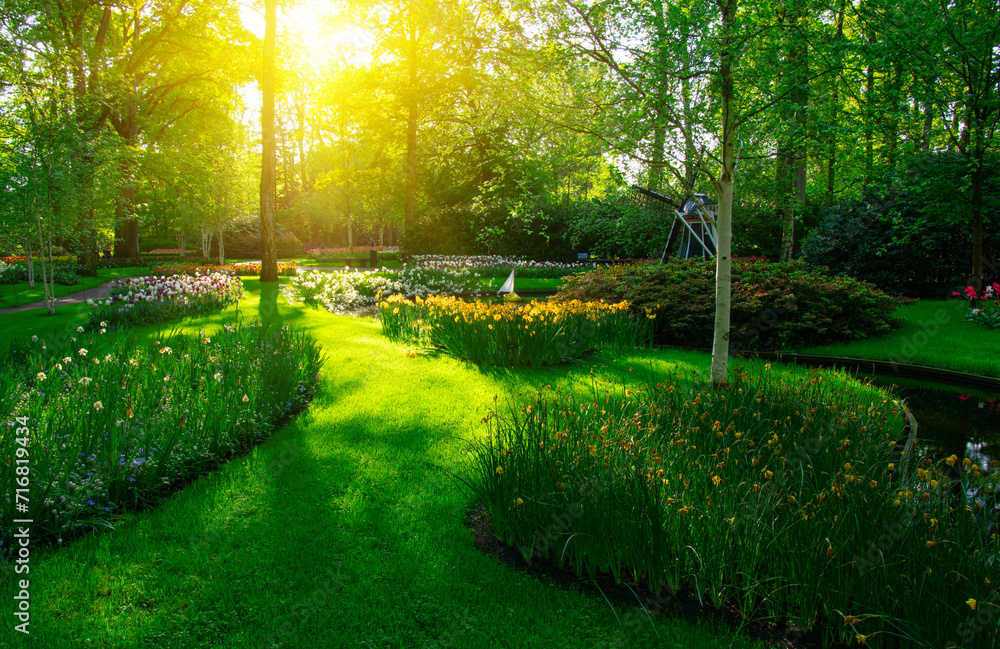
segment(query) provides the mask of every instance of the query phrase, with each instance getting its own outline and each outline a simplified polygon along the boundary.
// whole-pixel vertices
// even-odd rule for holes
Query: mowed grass
[[[41,280],[41,264],[35,264],[36,280],[34,288],[29,287],[28,281],[6,285],[0,285],[0,309],[21,306],[41,301],[45,299],[44,289]],[[92,290],[99,285],[120,277],[128,277],[149,274],[149,267],[98,269],[96,277],[81,276],[78,284],[67,286],[55,283],[54,288],[56,297],[62,297],[83,291]]]
[[[904,318],[904,325],[885,336],[859,341],[814,347],[800,350],[800,352],[931,366],[1000,378],[1000,330],[990,330],[965,320],[969,307],[968,300],[956,299],[952,300],[922,300],[914,305],[900,306],[895,315]]]
[[[548,383],[586,390],[594,377],[640,381],[676,370],[708,370],[708,356],[691,352],[648,352],[554,368],[508,370],[476,367],[444,356],[407,358],[404,347],[385,340],[377,323],[281,303],[276,287],[247,279],[248,299],[220,314],[183,323],[184,332],[210,331],[236,319],[274,318],[312,332],[328,354],[321,391],[306,413],[248,454],[191,483],[155,509],[115,518],[115,529],[89,533],[58,548],[32,548],[30,580],[31,638],[13,631],[13,616],[0,629],[0,647],[239,647],[600,647],[609,646],[743,648],[762,646],[726,630],[655,617],[655,628],[642,614],[612,609],[602,600],[520,574],[477,551],[463,522],[471,497],[448,473],[463,473],[471,441],[486,432],[482,420],[489,406]],[[53,318],[29,320],[34,331],[67,331],[86,315],[79,306]],[[18,589],[13,571],[6,571],[0,589],[8,613]],[[0,316],[3,336],[25,332],[7,324],[10,314]],[[157,329],[137,330],[139,336],[156,336]]]

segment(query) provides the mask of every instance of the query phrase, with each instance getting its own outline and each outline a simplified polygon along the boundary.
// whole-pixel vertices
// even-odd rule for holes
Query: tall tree
[[[276,157],[275,124],[275,48],[277,25],[277,0],[265,0],[265,31],[263,46],[261,79],[262,99],[261,117],[262,153],[260,196],[261,273],[260,282],[278,282],[275,233]]]

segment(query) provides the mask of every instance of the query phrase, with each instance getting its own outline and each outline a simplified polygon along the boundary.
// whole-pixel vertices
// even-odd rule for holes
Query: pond
[[[936,457],[948,457],[954,454],[960,459],[967,457],[985,468],[984,461],[1000,460],[1000,398],[997,394],[914,381],[892,379],[882,376],[869,376],[870,382],[881,387],[891,388],[896,396],[905,400],[918,424],[918,434]]]

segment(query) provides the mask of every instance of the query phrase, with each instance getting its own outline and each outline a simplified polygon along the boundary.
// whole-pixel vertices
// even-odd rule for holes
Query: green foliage
[[[260,230],[259,219],[252,219],[245,222],[236,223],[224,232],[224,253],[227,258],[246,259],[260,259],[261,255]],[[305,247],[295,234],[276,226],[275,242],[278,258],[297,257],[305,254]],[[217,242],[213,244],[214,258],[218,260],[218,248]]]
[[[66,286],[74,286],[80,284],[80,278],[76,271],[76,265],[63,263],[50,266],[46,265],[46,276],[51,271],[54,283]],[[17,262],[6,266],[0,275],[0,284],[16,284],[28,281],[28,270],[26,262]],[[42,265],[37,259],[34,263],[35,280],[40,283],[42,279]]]
[[[968,160],[958,153],[935,153],[913,158],[901,171],[887,173],[881,183],[866,191],[861,198],[844,200],[824,210],[824,218],[802,246],[802,258],[810,266],[826,266],[835,275],[849,275],[874,284],[887,292],[915,297],[943,298],[965,285],[971,266],[972,239],[969,226]],[[984,258],[995,259],[1000,249],[1000,159],[991,155],[987,174],[984,211]]]
[[[492,433],[480,443],[471,464],[469,482],[489,514],[493,531],[527,558],[544,557],[586,576],[608,571],[620,582],[637,579],[654,589],[665,583],[672,592],[684,590],[719,607],[734,605],[745,616],[757,614],[808,630],[822,623],[825,642],[858,643],[857,634],[866,635],[870,646],[892,647],[897,634],[919,646],[943,646],[970,615],[968,600],[988,600],[1000,573],[993,507],[968,506],[968,489],[991,495],[998,479],[966,459],[964,470],[954,457],[936,464],[897,443],[904,419],[890,401],[817,370],[807,376],[773,375],[767,365],[763,375],[753,376],[738,370],[725,390],[706,389],[681,376],[641,387],[598,382],[584,398],[544,388],[518,410],[491,413]],[[986,627],[977,646],[989,646],[996,629]]]
[[[808,270],[799,262],[781,264],[752,259],[734,260],[732,277],[731,326],[731,348],[788,349],[829,342],[857,340],[886,333],[899,322],[893,316],[897,301],[867,284],[849,277],[834,277],[820,270]],[[554,299],[569,299],[618,301],[629,300],[636,309],[649,307],[657,316],[656,339],[658,343],[702,347],[710,346],[714,328],[715,300],[715,266],[712,260],[671,260],[666,264],[611,265],[569,277]]]
[[[632,259],[660,258],[669,235],[672,223],[672,211],[668,217],[661,213],[630,204],[621,196],[613,196],[608,199],[577,203],[573,206],[570,229],[570,242],[573,250],[587,253],[596,258]]]
[[[623,195],[613,194],[606,199],[537,201],[529,206],[523,202],[482,202],[470,207],[454,207],[433,212],[418,220],[417,228],[405,232],[399,248],[406,255],[457,255],[473,253],[499,255],[518,255],[537,260],[574,260],[577,252],[588,252],[591,257],[627,259],[660,257],[671,227],[671,219],[662,213],[636,206]]]
[[[17,448],[24,447],[30,457],[31,496],[28,514],[14,515],[15,463],[0,464],[0,511],[4,520],[2,553],[12,552],[10,521],[14,518],[33,518],[32,539],[46,541],[108,522],[112,515],[164,497],[174,483],[212,468],[270,435],[276,427],[304,408],[315,392],[323,359],[318,347],[307,335],[290,329],[251,324],[247,326],[228,326],[210,334],[198,336],[170,335],[153,343],[139,343],[133,335],[93,336],[64,344],[18,341],[2,350],[12,366],[3,378],[7,393],[18,397],[0,401],[4,422],[27,416],[30,435],[17,435],[15,426],[0,427],[0,455],[13,459]]]

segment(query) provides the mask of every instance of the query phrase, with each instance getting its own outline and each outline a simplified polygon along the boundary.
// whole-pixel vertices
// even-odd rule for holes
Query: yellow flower
[[[503,469],[501,466],[497,466],[495,472],[497,474],[501,474],[503,473]]]
[[[769,470],[766,470],[764,473],[764,477],[767,479],[771,479],[773,476],[773,472]]]
[[[524,501],[522,498],[518,498],[516,502],[516,505],[519,506],[523,505]]]
[[[242,402],[246,403],[247,401],[248,403],[249,399],[247,395],[245,393],[242,398]]]
[[[871,480],[870,484],[870,488],[874,489],[878,486],[878,482],[875,480]]]
[[[715,486],[719,485],[722,479],[718,476],[716,475],[712,477],[712,481]]]
[[[932,548],[936,545],[936,541],[934,540],[930,540],[926,542],[926,547],[930,549],[931,548]]]
[[[966,601],[966,603],[972,610],[976,610],[977,606],[978,603],[976,599],[972,598],[971,598]]]
[[[954,454],[948,458],[947,457],[946,462],[949,467],[954,467],[958,460],[957,456],[958,455]]]
[[[844,625],[846,626],[855,624],[861,621],[858,617],[852,615],[848,615],[844,617]]]
[[[866,644],[867,636],[866,636],[862,634],[856,634],[856,639],[859,645],[863,645]]]

